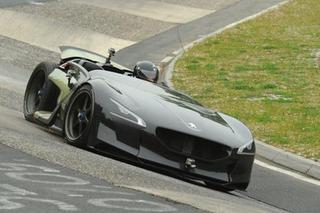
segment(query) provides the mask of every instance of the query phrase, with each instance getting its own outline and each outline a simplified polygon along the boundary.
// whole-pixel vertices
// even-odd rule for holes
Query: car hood
[[[121,75],[107,72],[100,72],[99,75],[114,92],[116,101],[136,114],[144,120],[148,126],[165,128],[192,135],[223,144],[233,148],[237,148],[253,140],[252,136],[247,127],[238,120],[217,111],[205,108],[190,97],[174,90],[145,81],[131,77]]]

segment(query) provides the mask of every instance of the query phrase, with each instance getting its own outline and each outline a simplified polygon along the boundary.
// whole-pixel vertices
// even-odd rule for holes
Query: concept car
[[[132,71],[111,61],[111,57],[116,53],[111,49],[107,58],[92,52],[77,48],[61,46],[61,60],[58,64],[45,62],[40,63],[34,70],[27,85],[24,100],[24,114],[26,119],[46,127],[50,130],[66,138],[69,143],[77,146],[88,147],[112,154],[138,163],[154,166],[162,170],[174,172],[188,178],[204,181],[208,186],[220,186],[227,190],[239,189],[244,190],[248,186],[255,153],[255,146],[253,136],[245,125],[236,119],[225,114],[206,108],[188,96],[162,85],[135,78]]]

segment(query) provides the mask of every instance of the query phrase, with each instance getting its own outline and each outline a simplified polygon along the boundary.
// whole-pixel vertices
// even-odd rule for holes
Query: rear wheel
[[[49,75],[57,66],[57,64],[48,62],[42,62],[35,68],[28,82],[25,93],[24,98],[23,112],[26,119],[32,121],[34,112],[41,110],[48,111],[55,107],[55,104],[52,97],[56,91],[52,91],[53,83],[47,79]]]
[[[71,99],[67,108],[65,120],[64,124],[64,128],[65,136],[68,142],[68,143],[81,147],[85,147],[88,139],[93,116],[94,108],[94,103],[92,89],[90,85],[85,85],[76,92]]]

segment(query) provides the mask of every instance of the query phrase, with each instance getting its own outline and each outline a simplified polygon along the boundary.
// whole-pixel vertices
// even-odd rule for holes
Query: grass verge
[[[320,7],[319,0],[294,0],[279,9],[263,15],[255,19],[239,25],[220,34],[206,40],[189,51],[176,63],[173,81],[176,88],[190,94],[194,98],[208,107],[217,109],[238,118],[248,125],[258,139],[278,147],[315,160],[320,160],[320,68],[316,67],[315,59],[316,53],[320,51]]]

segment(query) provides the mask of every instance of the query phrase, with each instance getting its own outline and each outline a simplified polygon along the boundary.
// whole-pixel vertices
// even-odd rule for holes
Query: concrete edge
[[[291,153],[283,150],[264,143],[258,140],[255,140],[257,149],[256,155],[261,158],[284,167],[311,177],[320,180],[320,163]],[[184,47],[173,52],[169,54],[160,62],[159,66],[161,74],[160,80],[171,88],[175,88],[171,80],[176,62],[187,50],[200,43],[206,39],[213,36],[218,34],[239,24],[255,18],[263,14],[276,9],[290,2],[292,0],[287,0],[264,10],[254,15],[248,17],[237,22],[230,24],[223,28],[202,37],[189,44],[185,45]]]
[[[258,140],[255,140],[257,150],[256,155],[261,158],[290,169],[294,171],[299,172],[307,176],[320,180],[320,163],[303,157],[278,148],[272,146],[262,142]]]
[[[218,30],[203,36],[200,38],[194,41],[171,53],[170,53],[162,60],[161,61],[159,65],[161,74],[166,76],[165,72],[168,71],[167,68],[170,63],[175,59],[181,57],[183,53],[184,53],[189,49],[202,42],[210,37],[214,36],[223,32],[228,29],[233,28],[233,27],[242,23],[253,19],[264,14],[273,10],[275,10],[284,5],[288,3],[293,0],[284,0],[284,1],[271,7],[261,11],[251,16],[249,16],[241,20],[228,25]],[[172,79],[168,79],[169,82]]]
[[[315,55],[315,63],[318,69],[319,67],[320,69],[320,51],[318,50]]]

